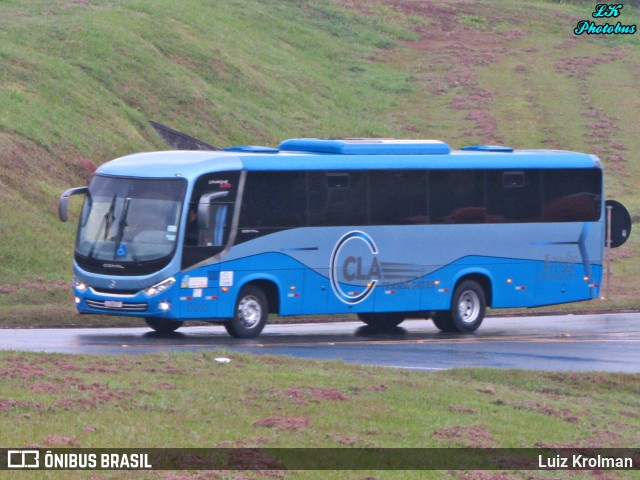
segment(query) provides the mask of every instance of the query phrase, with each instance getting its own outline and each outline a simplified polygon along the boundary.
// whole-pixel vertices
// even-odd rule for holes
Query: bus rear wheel
[[[484,290],[476,281],[470,280],[465,280],[458,285],[454,291],[451,303],[451,307],[449,310],[436,312],[432,319],[436,327],[445,332],[455,332],[468,333],[477,330],[483,321],[486,309],[486,299]]]
[[[230,335],[236,338],[250,338],[257,337],[262,331],[267,322],[268,314],[268,303],[264,292],[258,287],[251,285],[247,285],[241,289],[236,302],[236,306],[234,316],[231,320],[224,323],[225,328]]]
[[[173,332],[179,328],[183,325],[183,321],[175,321],[167,319],[161,318],[146,318],[145,320],[148,326],[155,331],[159,333],[165,334]]]
[[[362,313],[358,314],[359,321],[360,320],[369,326],[379,329],[390,329],[395,327],[402,323],[405,319],[404,315],[397,313]]]

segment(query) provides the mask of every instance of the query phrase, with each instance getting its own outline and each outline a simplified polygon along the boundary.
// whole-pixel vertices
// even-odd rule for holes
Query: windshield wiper
[[[120,247],[120,243],[124,235],[124,232],[128,225],[126,221],[127,219],[129,207],[132,198],[126,198],[123,204],[122,210],[120,216],[120,221],[119,221],[117,234],[115,240],[114,247],[113,260],[115,260]]]
[[[104,215],[91,247],[88,253],[88,258],[92,259],[95,248],[104,228],[104,241],[106,241],[108,234],[115,219],[114,214],[116,199],[116,194],[114,194],[110,207],[107,213]]]
[[[125,231],[128,235],[129,232],[125,230],[127,230],[128,224],[126,221],[128,217],[128,213],[131,200],[131,198],[127,198],[123,207],[121,218],[119,223],[119,227],[115,244],[114,256],[114,260],[116,259],[117,253],[120,248],[120,244],[123,240],[125,236]],[[138,265],[141,265],[135,252],[134,243],[130,238],[130,242],[127,246],[125,256],[127,252],[131,257],[132,261]]]

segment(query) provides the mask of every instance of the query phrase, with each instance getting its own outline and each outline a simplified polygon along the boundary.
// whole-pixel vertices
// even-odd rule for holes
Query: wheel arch
[[[280,288],[275,280],[263,278],[250,278],[239,287],[239,291],[246,286],[251,285],[260,288],[265,295],[267,301],[269,313],[279,314],[280,310]]]
[[[473,271],[469,272],[464,272],[456,279],[453,291],[461,283],[467,280],[472,280],[479,284],[484,291],[486,304],[487,306],[492,307],[493,305],[493,283],[489,272],[483,271]]]

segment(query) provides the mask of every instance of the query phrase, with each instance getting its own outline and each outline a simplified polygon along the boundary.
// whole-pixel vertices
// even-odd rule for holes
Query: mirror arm
[[[227,191],[222,192],[218,191],[219,192],[214,192],[206,193],[201,196],[199,200],[198,206],[197,217],[198,225],[200,229],[208,229],[210,226],[210,211],[212,199],[213,200],[225,197],[230,193]]]
[[[86,194],[88,191],[88,186],[83,187],[79,187],[73,188],[67,190],[60,196],[58,210],[59,218],[62,222],[66,222],[68,217],[67,216],[68,200],[70,196],[81,194]]]

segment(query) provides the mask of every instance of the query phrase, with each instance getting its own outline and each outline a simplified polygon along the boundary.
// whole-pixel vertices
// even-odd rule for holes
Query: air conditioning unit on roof
[[[319,153],[354,155],[403,155],[448,154],[452,151],[448,144],[441,141],[433,140],[374,139],[358,138],[336,139],[306,138],[284,140],[279,146],[280,151],[312,152]]]

